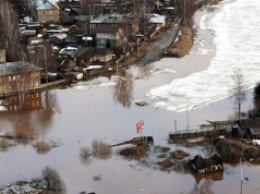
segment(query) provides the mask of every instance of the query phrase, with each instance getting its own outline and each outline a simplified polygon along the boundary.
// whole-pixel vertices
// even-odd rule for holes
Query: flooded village
[[[198,109],[188,108],[181,112],[164,110],[153,106],[154,99],[148,98],[147,91],[162,84],[171,82],[173,78],[177,80],[190,74],[205,69],[208,58],[213,54],[195,56],[192,50],[197,46],[196,38],[199,34],[194,17],[196,12],[212,14],[223,1],[214,0],[210,1],[160,0],[153,1],[127,0],[91,0],[2,0],[0,4],[0,29],[1,33],[0,42],[0,157],[1,164],[0,183],[0,193],[40,193],[103,194],[118,193],[126,194],[139,193],[185,193],[189,194],[230,193],[250,193],[254,194],[259,192],[258,182],[260,151],[259,89],[260,85],[256,82],[254,88],[247,90],[242,85],[243,78],[241,72],[237,72],[235,78],[235,86],[230,97]],[[202,39],[212,38],[212,32],[205,32]],[[198,60],[197,69],[188,65]],[[208,50],[213,49],[214,45],[209,44]],[[192,55],[193,59],[188,59],[184,57]],[[157,97],[163,99],[167,97]]]

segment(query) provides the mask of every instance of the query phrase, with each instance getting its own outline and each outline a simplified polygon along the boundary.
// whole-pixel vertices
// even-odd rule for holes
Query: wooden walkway
[[[209,124],[204,124],[200,126],[200,129],[194,130],[184,130],[176,132],[170,132],[169,135],[169,139],[172,141],[176,140],[200,137],[216,137],[222,135],[229,135],[232,133],[233,129],[235,129],[238,127],[235,121],[222,121],[214,122],[208,121],[211,123]]]
[[[219,129],[217,130],[189,130],[181,131],[174,133],[169,133],[169,137],[171,140],[178,139],[194,138],[197,137],[214,137],[222,135],[225,135],[229,133],[226,129]]]

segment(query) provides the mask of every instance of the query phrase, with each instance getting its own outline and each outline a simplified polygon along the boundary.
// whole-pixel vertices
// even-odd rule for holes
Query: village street
[[[160,59],[162,54],[163,54],[164,50],[170,46],[176,38],[179,32],[180,28],[180,21],[178,18],[170,24],[170,28],[168,29],[164,32],[162,32],[162,35],[156,41],[149,43],[149,48],[147,53],[144,57],[137,61],[137,65],[145,65],[158,60]]]

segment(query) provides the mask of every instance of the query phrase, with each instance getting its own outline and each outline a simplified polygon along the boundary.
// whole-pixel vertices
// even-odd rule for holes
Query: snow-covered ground
[[[191,74],[181,78],[174,79],[170,83],[151,89],[146,95],[154,101],[154,106],[157,108],[175,111],[183,111],[187,109],[196,109],[225,98],[231,95],[231,90],[235,87],[236,83],[235,78],[237,74],[242,74],[244,80],[243,84],[246,89],[253,88],[259,80],[260,74],[260,7],[259,0],[235,0],[237,1],[226,0],[215,7],[216,11],[207,12],[201,19],[198,34],[200,30],[208,30],[214,32],[214,43],[216,46],[216,56],[211,60],[210,65],[207,70]],[[200,41],[200,48],[195,44],[191,53],[195,53],[199,55],[207,54],[208,50],[203,48],[203,41]],[[195,43],[199,40],[197,36]]]
[[[49,2],[56,4],[58,4],[56,3],[60,0],[49,0]]]

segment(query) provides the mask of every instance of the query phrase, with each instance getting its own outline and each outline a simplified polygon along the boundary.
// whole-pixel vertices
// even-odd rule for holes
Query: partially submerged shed
[[[208,158],[203,158],[202,156],[198,155],[197,155],[192,159],[189,160],[190,165],[193,170],[199,173],[204,173],[218,171],[223,170],[223,163],[221,157],[216,154],[215,154]]]

